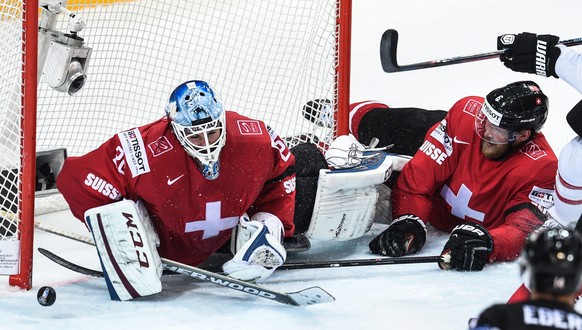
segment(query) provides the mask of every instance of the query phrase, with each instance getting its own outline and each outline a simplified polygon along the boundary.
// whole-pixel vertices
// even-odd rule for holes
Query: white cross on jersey
[[[221,231],[235,227],[238,223],[238,217],[233,217],[221,218],[221,201],[211,202],[206,204],[206,219],[188,222],[185,225],[185,233],[203,230],[202,240],[205,239],[217,236]]]
[[[459,218],[465,219],[465,215],[481,222],[484,220],[484,213],[471,209],[468,205],[472,195],[472,191],[463,184],[462,184],[459,190],[458,194],[455,195],[452,191],[448,186],[449,185],[444,185],[441,191],[441,195],[445,200],[451,207],[451,214]]]

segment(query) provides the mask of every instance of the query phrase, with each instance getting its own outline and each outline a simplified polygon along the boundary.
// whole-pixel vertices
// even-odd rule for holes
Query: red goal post
[[[0,59],[3,66],[0,87],[0,108],[3,123],[17,115],[22,121],[0,128],[0,139],[13,132],[11,140],[18,140],[18,167],[11,163],[0,169],[5,177],[0,183],[3,214],[10,214],[0,218],[0,243],[20,238],[19,272],[10,276],[10,285],[31,288],[33,216],[50,207],[35,191],[37,184],[34,154],[63,147],[69,156],[81,155],[95,148],[117,132],[147,123],[160,118],[171,91],[182,82],[193,79],[207,80],[221,96],[226,109],[263,120],[292,145],[302,142],[313,142],[325,149],[336,135],[347,133],[350,92],[351,0],[256,0],[244,1],[222,0],[78,0],[60,1],[70,11],[85,19],[86,25],[78,34],[92,51],[84,66],[86,84],[72,96],[49,87],[56,63],[45,59],[46,52],[36,41],[51,34],[37,29],[42,11],[37,7],[48,1],[6,0],[0,6],[2,36],[9,32],[12,38],[0,38]],[[303,116],[303,106],[313,99],[328,99],[330,103],[334,121],[329,125],[319,125]],[[61,11],[53,29],[69,34],[70,16]],[[18,196],[16,204],[4,205],[11,195]]]
[[[16,1],[6,0],[0,6],[0,88],[0,251],[0,274],[9,275],[9,284],[30,290],[32,283],[32,265],[35,180],[35,152],[37,72],[37,50],[38,6],[37,1]]]

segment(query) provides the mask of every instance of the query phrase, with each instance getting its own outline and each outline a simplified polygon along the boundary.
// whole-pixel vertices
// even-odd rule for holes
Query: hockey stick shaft
[[[445,262],[441,256],[418,256],[416,257],[380,258],[362,259],[331,261],[318,261],[296,262],[286,263],[276,269],[279,270],[291,270],[302,269],[325,268],[336,268],[343,267],[366,266],[400,264],[425,263]],[[91,245],[94,245],[92,238],[64,230],[55,228],[55,227],[37,222],[35,222],[35,227],[44,231],[51,233],[83,243]],[[206,270],[216,272],[223,271],[220,267],[207,267]]]
[[[388,73],[416,70],[470,62],[496,58],[503,54],[503,50],[464,56],[458,56],[404,65],[398,65],[397,54],[398,34],[396,30],[388,29],[383,34],[381,38],[380,49],[380,57],[383,70]],[[558,42],[567,46],[574,46],[582,44],[582,38],[575,38],[573,39],[565,40]]]
[[[90,237],[79,234],[69,231],[62,229],[36,221],[34,222],[35,227],[41,230],[66,238],[90,245],[95,245],[93,239]]]
[[[404,264],[429,263],[445,262],[442,256],[419,256],[415,257],[382,258],[359,259],[330,261],[316,261],[294,262],[285,263],[277,268],[277,271],[286,270],[313,269],[322,268],[338,268],[345,267],[368,266]],[[210,271],[214,271],[218,272],[221,271],[220,267],[215,266],[204,268]]]

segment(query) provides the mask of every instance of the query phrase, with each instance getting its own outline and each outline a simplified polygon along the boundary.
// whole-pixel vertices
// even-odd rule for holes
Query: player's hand
[[[439,263],[439,267],[446,270],[450,269],[471,271],[474,270],[482,270],[484,266],[488,261],[488,258],[493,248],[493,241],[489,233],[484,227],[476,223],[469,222],[456,226],[451,233],[449,238],[445,245],[441,255],[448,261]]]
[[[534,73],[538,75],[558,77],[555,71],[555,64],[560,54],[560,49],[556,45],[559,41],[559,37],[552,35],[537,35],[532,33],[525,32],[518,34],[506,34],[502,35],[497,38],[497,50],[506,50],[500,57],[500,59],[506,67],[514,71],[528,73]]]
[[[277,218],[278,225],[271,228],[259,221],[253,220],[249,220],[246,214],[240,220],[245,232],[249,235],[248,239],[236,253],[232,259],[223,264],[222,268],[225,274],[232,277],[240,280],[249,281],[262,282],[272,275],[276,268],[282,265],[286,259],[286,251],[281,242],[283,226]]]
[[[387,229],[369,243],[369,247],[372,253],[393,257],[399,257],[405,255],[419,252],[426,240],[426,228],[424,222],[416,216],[411,214],[407,214],[394,219]]]

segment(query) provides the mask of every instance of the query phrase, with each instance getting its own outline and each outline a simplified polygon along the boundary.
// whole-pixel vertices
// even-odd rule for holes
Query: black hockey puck
[[[45,306],[49,306],[53,305],[56,299],[56,292],[52,287],[46,286],[42,286],[38,291],[37,295],[37,299],[40,305]]]

